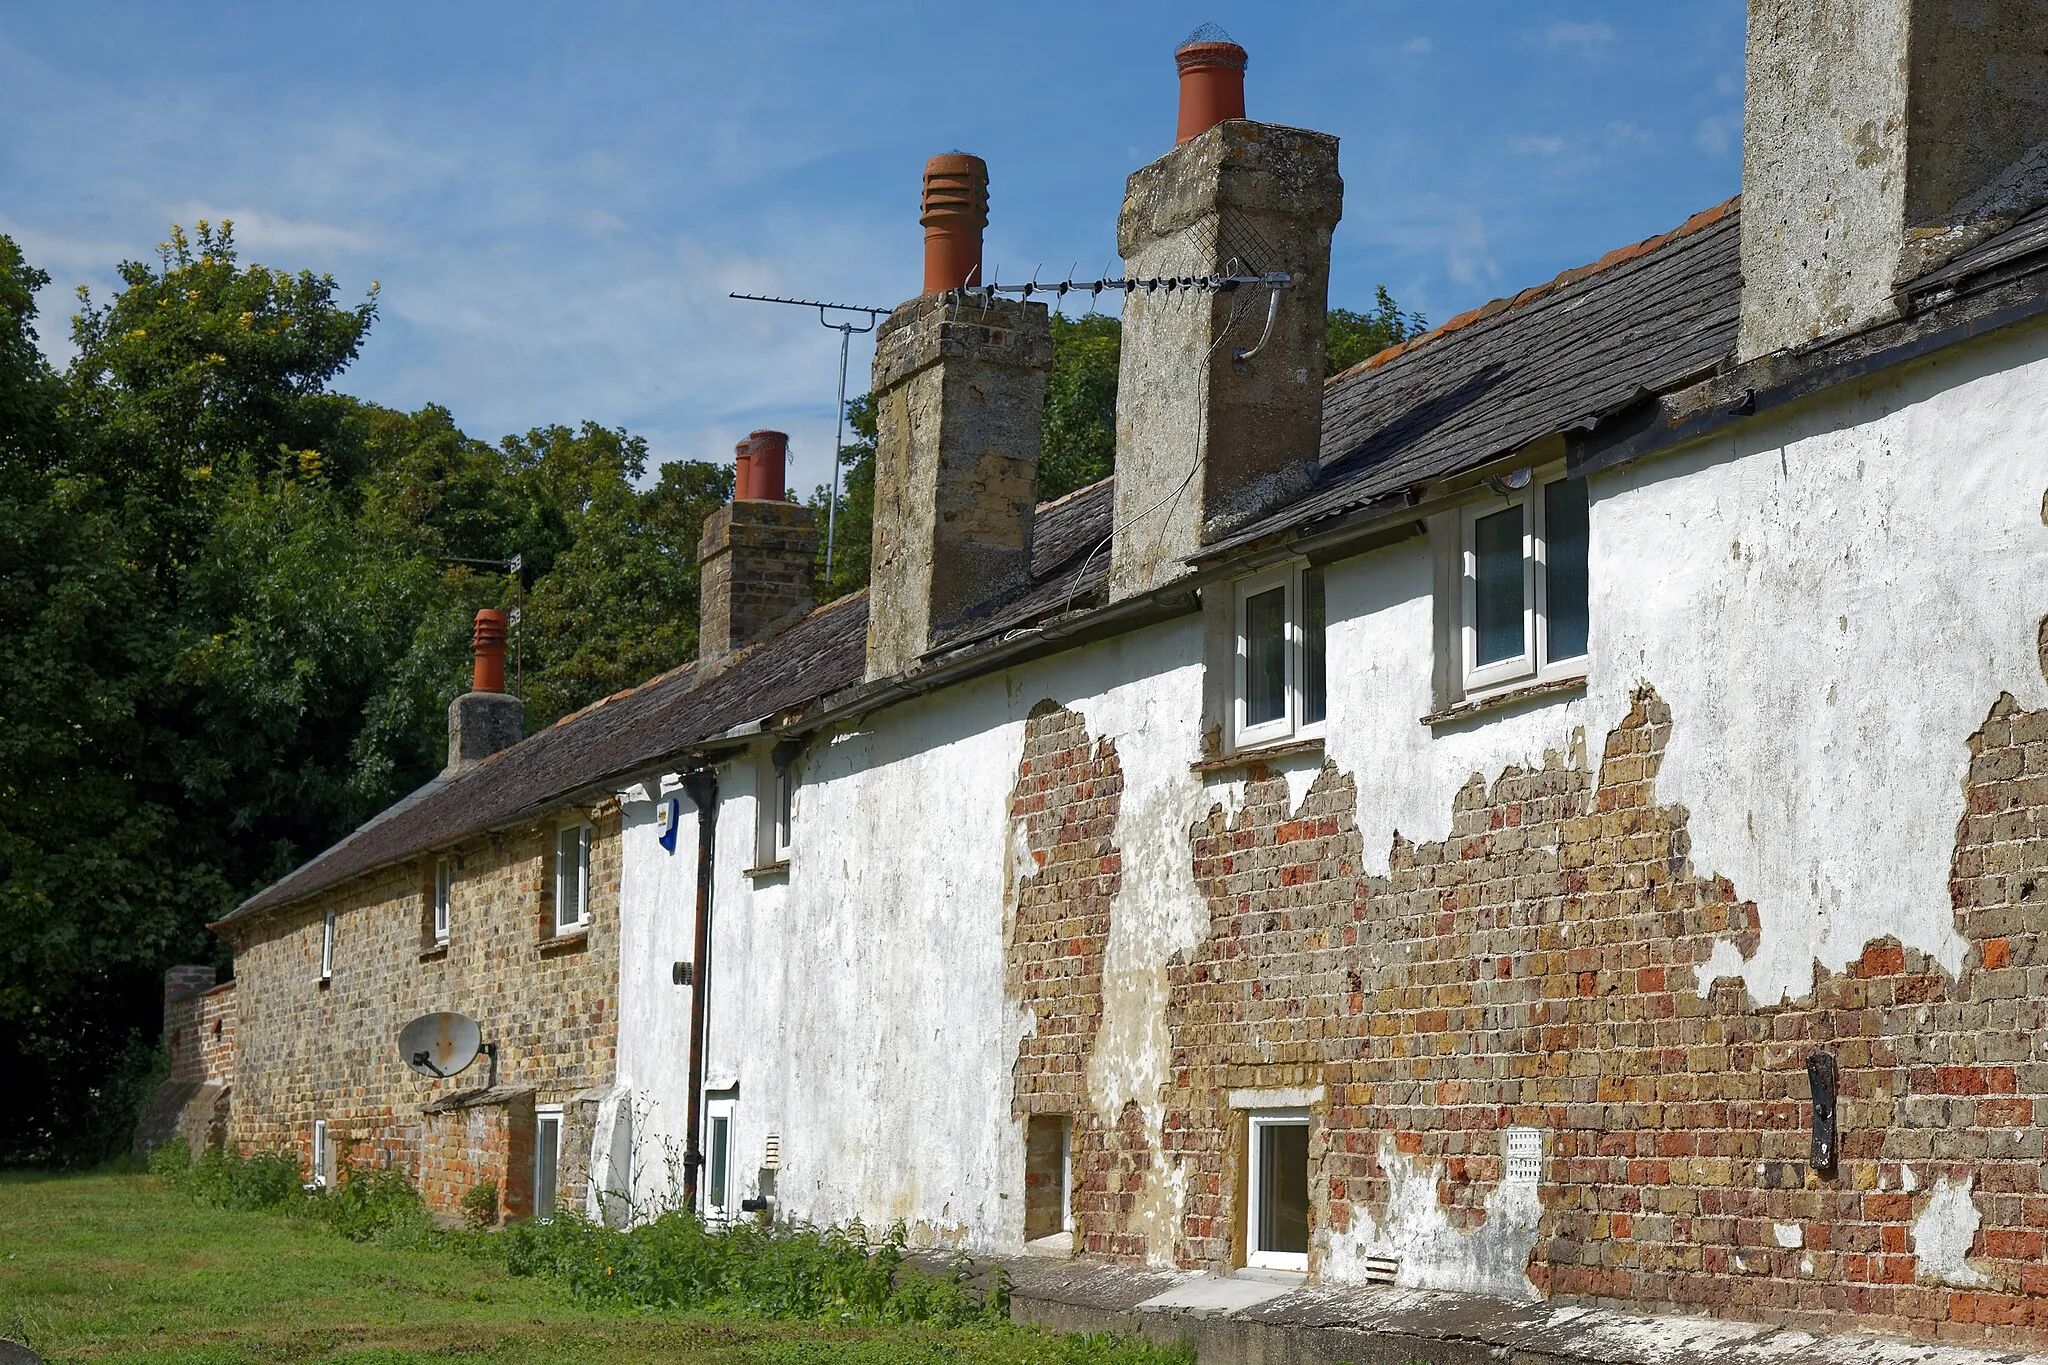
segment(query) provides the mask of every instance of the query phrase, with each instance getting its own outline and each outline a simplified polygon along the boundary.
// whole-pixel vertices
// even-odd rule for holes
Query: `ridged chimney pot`
[[[1204,25],[1175,51],[1180,90],[1176,145],[1184,144],[1222,122],[1246,117],[1244,74],[1248,61],[1248,52],[1213,25]]]
[[[925,227],[924,293],[928,295],[979,282],[984,233],[988,220],[988,168],[983,158],[958,151],[930,157],[924,170],[920,222]]]
[[[483,609],[476,614],[473,633],[474,662],[472,691],[483,693],[505,693],[505,654],[508,626],[508,615],[501,610]]]

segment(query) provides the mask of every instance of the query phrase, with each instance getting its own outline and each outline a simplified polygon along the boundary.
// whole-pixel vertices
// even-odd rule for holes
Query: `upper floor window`
[[[1584,673],[1589,623],[1588,586],[1589,504],[1585,480],[1559,478],[1532,482],[1501,501],[1491,500],[1466,508],[1462,514],[1460,631],[1463,691],[1468,695],[1519,683],[1550,680]]]
[[[757,791],[759,795],[757,810],[756,864],[757,869],[778,869],[791,859],[794,813],[800,779],[798,768],[800,747],[795,741],[784,741],[773,746],[765,755],[758,768]]]
[[[560,934],[584,927],[588,921],[589,864],[591,828],[587,823],[579,821],[558,827],[556,838],[554,888],[555,916],[555,932]]]
[[[323,981],[331,980],[334,965],[337,921],[337,912],[330,907],[324,914],[321,943],[319,979]]]
[[[436,861],[434,878],[432,931],[435,944],[447,944],[450,935],[452,896],[452,866],[449,859],[443,858]]]
[[[1320,733],[1326,714],[1325,598],[1323,569],[1313,566],[1295,565],[1240,581],[1236,586],[1236,665],[1235,742],[1240,746]]]

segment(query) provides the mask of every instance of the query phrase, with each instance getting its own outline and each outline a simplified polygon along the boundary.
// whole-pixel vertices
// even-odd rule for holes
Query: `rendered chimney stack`
[[[1327,291],[1332,233],[1343,206],[1335,137],[1243,118],[1243,50],[1207,25],[1175,53],[1181,80],[1181,143],[1129,178],[1117,229],[1127,277],[1286,274],[1269,334],[1261,341],[1271,295],[1262,287],[1209,293],[1137,291],[1124,301],[1116,427],[1115,532],[1111,549],[1110,592],[1115,599],[1143,594],[1187,573],[1185,559],[1209,542],[1307,489],[1321,436]],[[1238,366],[1234,353],[1257,346],[1256,356]]]
[[[1244,75],[1248,60],[1247,52],[1213,24],[1204,24],[1174,53],[1179,72],[1180,97],[1176,145],[1185,143],[1225,120],[1245,118]]]
[[[952,151],[929,159],[924,170],[920,222],[925,227],[924,294],[938,293],[980,280],[984,231],[988,222],[988,169],[981,157]]]
[[[1750,0],[1748,10],[1741,219],[1742,298],[1738,356],[1744,360],[1894,317],[1896,288],[2009,226],[2048,196],[2048,49],[2042,42],[2042,7],[2033,0]]]
[[[924,295],[901,306],[878,328],[872,385],[877,404],[877,442],[866,676],[886,678],[913,668],[941,632],[1029,582],[1042,406],[1052,354],[1046,306],[1011,300],[945,304],[936,293],[965,283],[978,267],[981,226],[986,223],[986,166],[979,158],[957,153],[931,159],[925,171],[926,278]],[[971,225],[971,249],[940,234]],[[935,183],[947,208],[935,227]]]
[[[817,533],[811,508],[787,501],[785,475],[788,435],[762,429],[736,445],[734,501],[706,519],[698,551],[700,570],[699,668],[716,667],[738,651],[802,617],[813,605]]]
[[[449,750],[444,776],[452,775],[523,739],[523,702],[505,692],[505,652],[509,617],[502,611],[484,608],[476,614],[472,639],[474,654],[472,690],[454,699],[449,708]]]

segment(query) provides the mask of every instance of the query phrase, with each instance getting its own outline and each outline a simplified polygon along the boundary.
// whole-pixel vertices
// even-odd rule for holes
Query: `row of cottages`
[[[2048,1340],[2048,679],[2048,173],[2048,74],[2030,4],[1751,3],[1742,197],[1322,380],[1327,267],[1341,200],[1336,137],[1244,118],[1241,47],[1207,39],[1182,48],[1179,144],[1130,177],[1118,224],[1126,291],[1114,479],[1041,504],[1034,481],[1050,343],[1044,305],[977,289],[987,172],[976,157],[937,157],[925,176],[926,287],[881,326],[873,369],[880,429],[870,590],[812,608],[810,512],[783,499],[774,438],[749,445],[740,497],[705,525],[701,658],[519,741],[491,618],[481,622],[478,691],[454,703],[447,773],[234,912],[232,1144],[411,1168],[440,1210],[492,1179],[508,1216],[563,1203],[618,1220],[690,1201],[712,1216],[908,1225],[915,1243],[1414,1286],[2033,1343]],[[394,1042],[401,1024],[434,1009],[472,1015],[494,1052],[443,1082],[409,1071]]]

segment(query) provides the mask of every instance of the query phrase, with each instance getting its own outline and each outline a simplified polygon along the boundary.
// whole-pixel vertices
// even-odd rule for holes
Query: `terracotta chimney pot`
[[[473,644],[475,655],[472,692],[501,694],[505,692],[505,653],[508,623],[507,613],[494,609],[478,610],[474,623]]]
[[[930,157],[924,170],[920,220],[925,229],[925,253],[924,294],[938,293],[980,280],[984,228],[988,221],[988,170],[984,159],[958,151]]]
[[[737,442],[735,446],[735,472],[732,498],[736,501],[749,498],[752,479],[751,437]]]
[[[747,452],[743,469],[745,480],[744,489],[736,481],[736,498],[782,501],[786,494],[786,466],[788,433],[770,430],[756,430],[741,445]]]
[[[1180,80],[1177,144],[1184,144],[1222,122],[1246,117],[1243,76],[1249,59],[1245,49],[1233,41],[1217,25],[1205,24],[1177,49],[1175,55]]]

